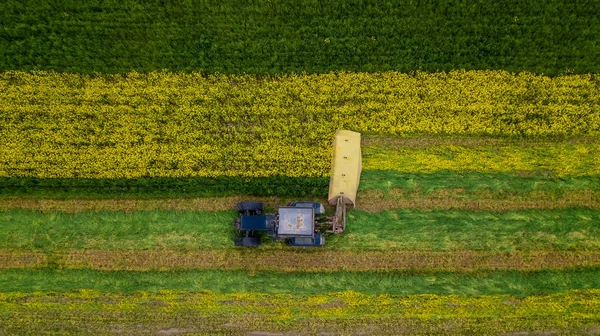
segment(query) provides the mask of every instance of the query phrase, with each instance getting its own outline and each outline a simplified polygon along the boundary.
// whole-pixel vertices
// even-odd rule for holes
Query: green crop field
[[[402,335],[431,334],[508,335],[596,335],[600,333],[600,37],[600,1],[477,1],[265,0],[243,1],[10,1],[0,2],[0,335]],[[321,201],[329,215],[336,210],[327,202],[333,138],[338,128],[361,132],[362,169],[355,207],[349,208],[345,233],[327,236],[323,248],[297,248],[266,238],[262,247],[235,248],[233,223],[237,201],[263,201],[268,213],[293,200]]]
[[[555,75],[569,70],[578,73],[599,72],[598,60],[600,49],[596,41],[600,31],[599,13],[600,5],[596,1],[566,2],[557,0],[525,1],[508,0],[475,2],[462,0],[442,1],[382,1],[290,0],[256,1],[213,0],[164,2],[159,0],[140,2],[134,0],[118,1],[65,1],[54,4],[29,0],[21,1],[9,0],[0,5],[2,68],[8,69],[69,71],[79,73],[145,71],[159,70],[267,74],[290,72],[368,71],[447,71],[455,69],[500,69],[514,72],[529,71]]]

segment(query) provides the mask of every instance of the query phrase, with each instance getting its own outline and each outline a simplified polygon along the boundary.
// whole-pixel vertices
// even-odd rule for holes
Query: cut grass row
[[[522,195],[500,195],[489,192],[465,193],[463,189],[439,189],[434,192],[430,192],[428,196],[422,196],[417,193],[409,193],[402,189],[391,189],[384,191],[376,191],[360,193],[357,199],[357,208],[369,212],[392,211],[398,209],[443,210],[463,210],[500,212],[533,209],[541,210],[575,208],[600,209],[600,193],[587,190],[582,190],[578,192],[546,192],[540,191]]]
[[[531,271],[573,269],[600,267],[600,252],[536,251],[520,252],[454,251],[435,252],[415,250],[407,251],[334,250],[326,249],[311,250],[283,249],[257,250],[232,249],[212,249],[208,250],[179,251],[175,250],[72,250],[49,253],[15,250],[0,250],[0,269],[90,269],[108,271],[146,271],[155,270],[168,271],[198,269],[265,271],[286,272],[395,271],[408,271],[437,273],[444,272],[473,272],[506,270]]]
[[[600,214],[597,210],[573,208],[556,210],[529,210],[502,212],[476,212],[465,210],[442,210],[428,211],[403,209],[389,212],[373,213],[356,210],[349,211],[346,233],[329,237],[326,249],[353,249],[451,251],[461,250],[514,251],[556,250],[571,251],[600,250]],[[14,209],[0,213],[0,248],[45,251],[57,251],[71,249],[187,249],[231,247],[233,238],[232,222],[236,216],[236,212],[174,211],[163,210],[122,212],[94,212],[86,211],[74,213],[48,212]],[[268,245],[262,247],[266,249],[272,248]]]
[[[301,295],[271,295],[251,293],[221,294],[208,291],[189,293],[175,291],[123,293],[110,293],[86,290],[70,292],[0,293],[0,332],[7,334],[115,334],[125,335],[145,333],[162,335],[176,333],[244,335],[252,334],[271,335],[275,332],[346,334],[435,334],[440,333],[488,335],[501,333],[564,334],[594,334],[600,319],[600,294],[598,290],[576,290],[547,295],[537,295],[524,298],[510,295],[488,295],[476,296],[454,295],[368,295],[350,291],[323,294]]]
[[[437,189],[424,196],[421,190],[411,192],[398,188],[387,188],[383,190],[362,191],[358,193],[356,209],[370,212],[393,211],[399,209],[440,210],[465,210],[502,212],[532,209],[542,210],[572,208],[600,209],[600,192],[586,189],[575,191],[538,191],[520,195],[501,193],[494,193],[490,191],[467,192],[463,189]],[[226,196],[222,197],[186,198],[157,198],[153,199],[143,198],[65,199],[55,199],[24,197],[0,198],[0,212],[15,209],[37,210],[45,212],[54,211],[73,213],[84,211],[148,211],[156,209],[178,211],[227,211],[235,208],[236,203],[244,201],[263,202],[269,211],[275,211],[278,203],[282,205],[301,199],[286,197],[281,198],[249,196]],[[319,202],[325,205],[327,211],[334,211],[325,198],[302,197],[301,200]]]

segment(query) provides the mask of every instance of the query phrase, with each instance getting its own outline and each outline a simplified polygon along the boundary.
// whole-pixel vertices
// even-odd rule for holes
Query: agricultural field
[[[600,331],[600,74],[599,2],[529,1],[292,1],[65,1],[55,5],[25,0],[0,3],[0,335],[403,335],[428,334],[511,335],[599,335]],[[361,132],[362,171],[356,206],[349,210],[345,233],[328,237],[323,248],[297,248],[270,241],[257,248],[233,247],[235,203],[246,200],[264,202],[268,212],[295,199],[327,203],[333,137],[339,128]]]

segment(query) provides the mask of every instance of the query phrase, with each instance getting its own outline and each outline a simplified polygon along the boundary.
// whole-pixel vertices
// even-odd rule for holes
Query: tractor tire
[[[248,247],[259,246],[262,244],[262,240],[259,236],[257,237],[236,237],[234,241],[234,246],[239,246]]]
[[[264,204],[261,202],[238,202],[236,206],[237,211],[241,213],[244,212],[253,212],[257,215],[263,214],[262,213],[264,209]]]

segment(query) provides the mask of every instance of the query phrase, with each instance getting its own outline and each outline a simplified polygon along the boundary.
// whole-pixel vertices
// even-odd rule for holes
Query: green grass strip
[[[5,247],[46,250],[73,248],[93,248],[93,246],[107,248],[144,249],[166,247],[184,248],[211,247],[228,247],[233,245],[233,220],[237,214],[233,211],[223,212],[179,212],[162,210],[139,212],[86,212],[67,214],[58,212],[50,213],[43,213],[35,211],[17,210],[0,213],[0,239]]]
[[[36,1],[24,3],[16,0],[6,0],[0,6],[0,69],[44,69],[85,73],[143,71],[158,70],[269,74],[287,72],[327,72],[341,70],[376,72],[394,69],[402,71],[418,70],[433,71],[460,69],[502,69],[515,72],[528,71],[554,75],[565,72],[600,73],[597,57],[599,51],[595,36],[600,34],[596,13],[600,12],[598,2],[566,2],[558,0],[528,1],[463,2],[458,0],[430,3],[415,1],[398,2],[362,1],[325,1],[297,0],[240,2],[235,0],[182,2],[166,5],[156,1],[143,2],[138,0],[110,1],[62,2],[55,6]]]
[[[144,198],[173,197],[204,197],[246,195],[250,196],[313,197],[326,197],[330,177],[281,177],[255,178],[222,177],[218,178],[154,178],[120,179],[31,178],[23,177],[0,178],[0,198],[19,197],[69,199],[78,198]],[[512,194],[524,194],[534,191],[545,191],[554,193],[559,196],[566,192],[586,189],[600,192],[600,176],[556,177],[551,171],[523,172],[519,173],[493,172],[480,173],[476,172],[437,171],[432,173],[420,172],[401,172],[394,170],[363,170],[358,191],[377,190],[388,191],[392,188],[400,188],[425,195],[441,189],[462,189],[466,195],[482,192],[490,192],[500,197]]]
[[[433,173],[403,172],[392,170],[364,170],[361,176],[359,191],[374,190],[387,191],[392,188],[400,188],[410,192],[416,191],[423,195],[442,189],[453,189],[460,188],[467,194],[476,194],[480,192],[490,192],[499,196],[506,195],[521,195],[536,191],[543,191],[552,192],[560,195],[566,192],[586,189],[593,190],[600,190],[600,176],[557,177],[548,171],[524,172],[519,174],[502,172],[489,172],[483,173],[466,171],[462,172],[450,171],[438,171]]]
[[[580,270],[526,272],[506,271],[464,274],[444,273],[428,274],[408,273],[404,272],[382,273],[371,272],[297,273],[228,271],[211,270],[170,272],[141,272],[121,271],[107,272],[88,270],[7,270],[0,273],[0,288],[5,292],[65,291],[81,289],[130,293],[137,291],[156,292],[160,290],[195,291],[208,290],[218,293],[258,293],[306,295],[351,290],[367,294],[379,294],[384,293],[398,295],[427,294],[451,294],[474,295],[508,294],[522,297],[537,294],[547,294],[576,289],[600,289],[600,268]]]
[[[574,209],[512,211],[501,213],[492,212],[399,210],[390,212],[372,213],[352,209],[348,214],[347,230],[344,234],[330,237],[327,241],[326,248],[339,249],[387,249],[447,251],[468,249],[494,251],[535,250],[600,250],[600,212],[593,210],[572,208]],[[86,211],[74,213],[46,212],[19,209],[0,212],[0,248],[51,251],[70,249],[187,249],[232,247],[234,211],[217,212],[160,210],[125,212],[100,212]],[[260,248],[270,249],[272,245],[268,244]]]
[[[526,210],[501,213],[458,210],[430,211],[401,210],[378,213],[372,213],[356,211],[348,213],[348,229],[345,235],[331,237],[328,241],[329,247],[336,248],[411,249],[442,250],[456,250],[465,249],[502,251],[556,249],[561,250],[594,249],[600,248],[600,213],[594,210],[574,209],[559,210]]]

